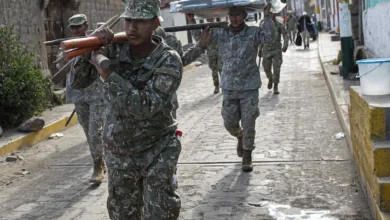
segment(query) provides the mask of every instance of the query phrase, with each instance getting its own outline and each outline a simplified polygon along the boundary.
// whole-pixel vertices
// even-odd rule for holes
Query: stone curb
[[[318,52],[321,65],[329,89],[336,112],[342,128],[345,134],[345,138],[348,146],[354,159],[353,153],[354,154],[351,138],[350,134],[348,130],[346,121],[344,120],[341,108],[337,101],[336,91],[330,79],[331,72],[327,71],[323,62],[324,58],[322,56],[322,52],[321,48],[320,37],[318,37]],[[367,191],[363,185],[362,189],[365,195],[370,208],[372,216],[377,220],[390,220],[389,215],[380,211],[379,208],[376,204],[375,200],[372,193]],[[358,162],[354,158],[355,169],[359,175],[359,180],[363,183],[367,182],[359,171],[356,166]]]
[[[27,134],[24,136],[14,140],[5,145],[0,147],[0,156],[4,156],[7,154],[17,150],[18,148],[22,146],[26,146],[30,147],[48,138],[51,134],[59,132],[64,130],[78,123],[77,116],[76,112],[67,127],[64,127],[69,117],[67,116],[63,118],[62,118],[57,121],[45,126],[42,130],[36,132],[32,132]],[[187,71],[196,67],[196,65],[192,63],[188,65],[183,68],[183,71]]]
[[[336,91],[335,90],[329,77],[330,77],[331,73],[328,71],[326,69],[323,62],[321,46],[320,39],[320,37],[317,38],[318,48],[318,52],[321,65],[329,90],[331,95],[334,106],[339,120],[343,131],[344,132],[346,141],[351,153],[353,152],[352,143],[350,135],[348,130],[348,126],[343,117],[342,111],[340,106],[337,101]]]
[[[45,126],[42,130],[35,132],[31,132],[17,139],[13,140],[9,143],[1,147],[0,148],[0,156],[3,156],[7,154],[17,150],[18,148],[22,146],[26,146],[30,147],[44,140],[50,136],[51,134],[59,132],[64,130],[78,123],[77,116],[77,114],[74,114],[73,118],[71,120],[68,125],[68,126],[65,127],[66,121],[67,121],[69,117],[68,116],[60,119],[50,124]]]

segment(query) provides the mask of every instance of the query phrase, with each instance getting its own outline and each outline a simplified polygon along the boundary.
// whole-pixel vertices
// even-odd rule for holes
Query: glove
[[[96,31],[91,34],[91,36],[97,36],[102,41],[103,45],[107,45],[110,44],[113,39],[114,35],[114,33],[108,28],[104,28],[100,30],[98,30]]]
[[[282,52],[286,52],[287,50],[287,48],[282,48]]]

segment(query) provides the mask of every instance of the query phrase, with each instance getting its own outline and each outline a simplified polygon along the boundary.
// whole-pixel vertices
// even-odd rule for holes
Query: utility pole
[[[349,7],[349,0],[340,0],[339,3],[339,11],[340,21],[339,19],[340,25],[339,23],[340,29],[340,35],[342,54],[342,63],[343,79],[347,79],[350,72],[351,72],[353,65],[353,52],[354,46],[352,37],[351,18]]]

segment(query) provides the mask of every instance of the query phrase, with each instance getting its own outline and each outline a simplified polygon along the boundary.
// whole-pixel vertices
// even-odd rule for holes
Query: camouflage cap
[[[121,16],[121,18],[130,19],[152,19],[152,18],[160,16],[160,0],[126,0],[126,7],[125,11]]]
[[[229,10],[228,14],[235,14],[246,13],[245,7],[241,6],[232,6],[234,7],[230,7]]]
[[[87,22],[87,16],[83,14],[77,14],[69,18],[69,23],[68,27],[70,26],[74,26],[81,25]]]

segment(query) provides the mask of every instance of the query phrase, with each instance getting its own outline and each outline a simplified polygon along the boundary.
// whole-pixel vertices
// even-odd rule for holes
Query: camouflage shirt
[[[260,48],[268,51],[275,50],[279,49],[280,50],[283,48],[288,48],[288,44],[289,40],[288,39],[288,35],[287,31],[282,23],[278,21],[274,21],[275,31],[276,36],[274,40],[271,42],[264,44],[261,45]],[[282,47],[281,38],[283,34],[283,45]],[[264,24],[260,24],[261,26]]]
[[[207,47],[207,54],[209,57],[212,56],[218,56],[218,48],[216,44],[209,44]],[[199,30],[193,30],[192,29],[191,34],[195,40],[195,41],[199,42],[201,38],[201,31]],[[196,24],[196,21],[194,20],[189,23],[191,24]],[[210,29],[210,33],[211,32],[215,31],[216,28],[214,28]]]
[[[296,29],[296,28],[298,21],[297,17],[293,15],[289,15],[289,17],[287,17],[287,25],[286,25],[289,30],[291,30]]]
[[[153,36],[153,40],[159,43],[158,47],[148,56],[141,59],[132,57],[130,44],[111,44],[106,49],[106,56],[112,61],[111,68],[114,72],[104,81],[106,112],[106,120],[104,126],[103,136],[106,146],[105,152],[106,162],[109,167],[120,169],[127,169],[138,163],[145,164],[150,164],[155,158],[164,148],[167,135],[174,135],[177,127],[177,123],[173,118],[171,114],[173,107],[171,100],[172,97],[180,85],[183,71],[182,63],[178,54],[165,44],[161,38],[157,36]]]
[[[220,57],[223,62],[223,66],[221,76],[221,88],[225,90],[248,90],[259,89],[261,86],[261,79],[258,65],[256,63],[258,49],[260,45],[274,40],[275,34],[275,29],[272,20],[270,16],[264,16],[264,23],[263,27],[248,26],[246,25],[239,33],[234,33],[228,28],[222,28],[214,29],[210,38],[209,45],[217,45]]]
[[[198,43],[191,47],[185,52],[183,52],[182,45],[180,41],[173,35],[165,32],[163,28],[159,27],[158,27],[156,31],[156,35],[162,37],[168,46],[175,50],[179,55],[181,57],[183,66],[185,66],[193,62],[205,52],[205,48],[202,48],[199,43]]]
[[[91,71],[96,71],[95,67],[94,67],[88,62],[89,58],[88,55],[82,56],[76,57],[72,64],[69,72],[66,76],[66,101],[69,105],[71,103],[90,102],[98,100],[103,100],[103,95],[102,97],[103,92],[102,81],[100,77],[96,80],[88,87],[81,90],[71,88],[71,82],[73,78],[74,74],[81,72],[85,73]],[[61,69],[68,61],[63,61],[57,65],[57,69]],[[60,48],[59,55],[58,53],[57,58],[63,52]]]

